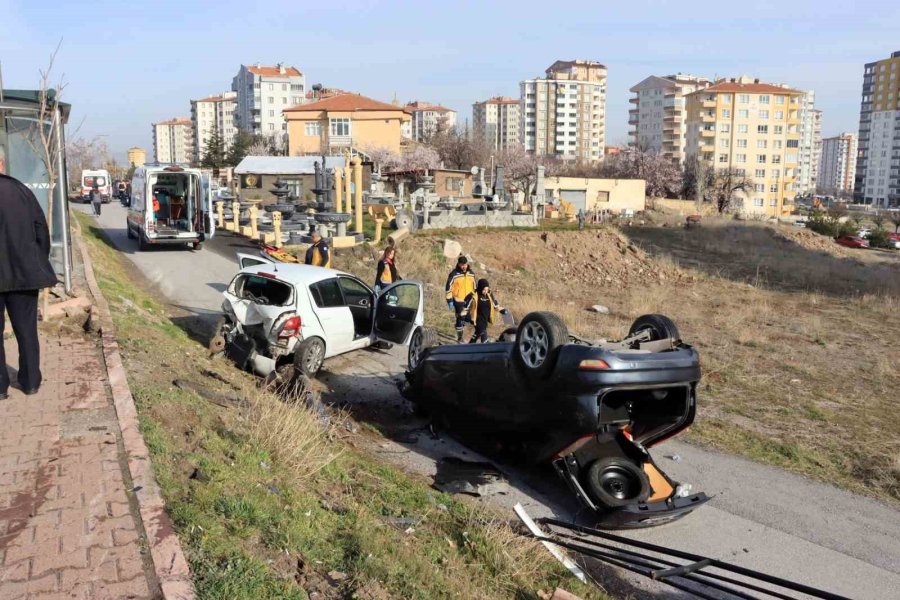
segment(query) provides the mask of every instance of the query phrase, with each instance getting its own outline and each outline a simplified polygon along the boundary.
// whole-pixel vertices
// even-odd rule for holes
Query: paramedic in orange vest
[[[469,267],[467,259],[463,254],[458,259],[456,267],[449,273],[445,289],[448,308],[454,311],[456,317],[455,324],[456,333],[458,342],[462,342],[465,322],[471,321],[470,317],[464,314],[465,304],[467,297],[475,292],[476,283],[474,274]]]

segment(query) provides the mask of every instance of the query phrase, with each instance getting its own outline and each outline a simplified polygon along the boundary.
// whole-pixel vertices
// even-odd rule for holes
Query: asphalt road
[[[725,560],[853,598],[900,598],[900,511],[879,502],[773,468],[676,441],[668,441],[653,451],[659,465],[677,480],[692,483],[694,491],[704,491],[714,499],[678,522],[625,534],[638,539]],[[435,474],[437,459],[449,455],[478,460],[478,455],[444,434],[436,440],[411,418],[405,402],[395,388],[405,363],[405,349],[396,348],[391,351],[361,351],[328,360],[320,379],[329,389],[326,398],[351,409],[359,418],[370,419],[385,430],[389,438],[374,451],[410,470],[428,476]],[[98,221],[110,239],[184,316],[182,326],[198,333],[206,331],[219,315],[221,292],[236,272],[235,253],[247,245],[240,238],[221,232],[200,251],[168,247],[142,252],[125,235],[125,211],[117,204],[105,205]],[[579,509],[552,473],[502,465],[511,485],[506,494],[492,496],[491,501],[506,507],[522,501],[532,516],[556,515],[570,518]],[[671,588],[628,576],[611,587],[641,597],[670,597]]]

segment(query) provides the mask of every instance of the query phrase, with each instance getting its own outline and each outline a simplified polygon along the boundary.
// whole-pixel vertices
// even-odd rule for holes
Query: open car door
[[[213,238],[215,233],[215,224],[216,214],[214,210],[210,176],[206,174],[202,174],[200,181],[200,196],[198,199],[198,210],[200,214],[200,230],[203,234],[203,239],[208,240]]]
[[[260,255],[254,255],[243,253],[237,253],[237,257],[240,270],[252,266],[263,264],[274,264],[274,261],[267,257]]]
[[[373,335],[376,340],[389,343],[408,345],[415,327],[424,325],[424,289],[421,283],[414,281],[401,281],[384,289],[376,299],[373,323]]]

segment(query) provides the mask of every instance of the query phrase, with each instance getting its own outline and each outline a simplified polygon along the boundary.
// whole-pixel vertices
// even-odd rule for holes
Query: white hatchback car
[[[226,354],[242,368],[249,368],[263,377],[291,365],[307,376],[314,376],[326,358],[368,347],[378,342],[408,345],[415,329],[424,323],[423,285],[415,281],[400,281],[386,288],[377,296],[368,286],[353,275],[336,270],[299,264],[277,263],[260,256],[238,254],[240,270],[224,292],[223,313],[209,347],[212,352]]]

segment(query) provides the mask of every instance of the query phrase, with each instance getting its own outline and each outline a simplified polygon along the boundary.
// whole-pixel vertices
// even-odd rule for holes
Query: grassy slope
[[[572,330],[588,338],[623,336],[634,317],[655,311],[675,318],[686,340],[700,348],[704,369],[698,418],[688,438],[892,502],[900,501],[900,413],[895,409],[898,344],[900,337],[900,261],[886,262],[876,255],[847,258],[840,252],[814,252],[775,236],[769,227],[731,222],[688,232],[680,228],[653,227],[624,229],[624,239],[638,244],[637,253],[614,244],[616,230],[554,231],[546,243],[539,241],[540,233],[466,230],[423,233],[401,242],[397,262],[402,276],[426,281],[429,324],[448,334],[452,329],[451,315],[443,303],[443,283],[451,262],[441,256],[441,239],[457,238],[500,298],[519,318],[531,310],[554,310],[562,315]],[[375,270],[370,250],[339,254],[336,265],[370,280]],[[590,274],[581,263],[628,268],[611,277]],[[611,308],[610,315],[596,315],[583,309],[598,302]]]
[[[189,379],[209,388],[229,392],[229,386],[202,376],[203,369],[216,370],[240,389],[253,390],[251,380],[222,361],[210,360],[203,349],[170,321],[166,308],[135,279],[128,260],[107,246],[87,218],[81,218],[100,286],[111,306],[141,424],[166,501],[187,554],[200,598],[244,599],[307,598],[307,591],[317,590],[329,598],[537,598],[537,592],[561,585],[587,598],[601,597],[597,591],[580,585],[538,545],[515,535],[495,514],[434,491],[422,480],[410,477],[359,452],[338,438],[337,429],[324,436],[311,413],[252,390],[244,393],[251,403],[242,409],[221,408],[171,384],[175,378]],[[392,518],[412,518],[412,530],[390,523]],[[348,577],[328,578],[335,571]],[[200,478],[189,477],[197,468]]]

